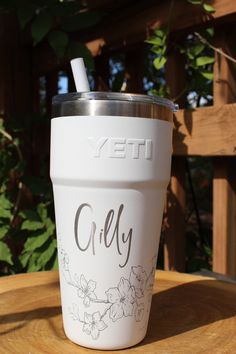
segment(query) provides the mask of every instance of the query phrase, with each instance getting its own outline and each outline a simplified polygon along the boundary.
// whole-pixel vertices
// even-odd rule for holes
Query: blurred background
[[[168,190],[157,268],[189,272],[212,271],[236,277],[236,167],[235,163],[236,111],[235,99],[236,95],[236,48],[233,34],[236,22],[236,2],[220,0],[115,0],[0,0],[0,252],[0,276],[24,272],[57,269],[56,241],[52,189],[49,177],[49,155],[51,104],[52,97],[57,94],[75,91],[69,60],[79,56],[85,59],[91,90],[143,93],[167,97],[178,103],[181,109],[174,117],[174,128],[172,176]]]

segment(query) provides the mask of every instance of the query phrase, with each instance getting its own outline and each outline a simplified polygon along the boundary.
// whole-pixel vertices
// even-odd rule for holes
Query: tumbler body
[[[51,161],[50,172],[53,185],[57,233],[61,297],[64,329],[67,337],[77,344],[91,348],[111,350],[128,347],[140,342],[146,334],[150,310],[165,195],[170,176],[172,137],[171,107],[164,107],[157,103],[144,103],[144,105],[160,106],[160,113],[164,112],[167,118],[159,116],[153,117],[141,117],[139,112],[132,112],[132,107],[128,109],[129,116],[125,116],[126,108],[122,111],[115,109],[119,115],[105,115],[106,109],[98,114],[92,105],[98,104],[109,105],[108,98],[105,104],[100,98],[89,102],[91,111],[84,116],[78,107],[81,102],[77,102],[72,115],[68,115],[71,105],[65,100],[67,108],[59,112],[61,103],[56,100],[56,114],[51,123]],[[117,108],[124,103],[116,99]]]

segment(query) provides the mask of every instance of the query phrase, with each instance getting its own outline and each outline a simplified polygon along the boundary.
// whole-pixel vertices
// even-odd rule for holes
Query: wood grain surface
[[[219,156],[236,156],[236,103],[230,104],[200,108],[195,109],[197,110],[181,110],[175,113],[174,122],[175,128],[173,134],[173,151],[174,155],[178,155]]]
[[[215,279],[178,273],[158,271],[156,275],[150,322],[147,335],[143,342],[129,349],[117,351],[107,351],[107,353],[154,354],[193,354],[197,353],[232,354],[236,353],[236,285],[215,280]],[[58,278],[57,272],[42,272],[0,278],[0,354],[39,354],[43,353],[52,354],[58,353],[63,354],[102,353],[95,350],[83,348],[69,341],[65,336],[62,325]]]

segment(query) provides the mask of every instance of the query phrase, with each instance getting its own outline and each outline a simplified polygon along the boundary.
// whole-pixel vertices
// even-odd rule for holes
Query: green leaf
[[[158,46],[153,46],[151,49],[152,52],[158,55],[162,55],[165,54],[165,51],[162,50],[165,48]]]
[[[195,45],[191,50],[191,52],[195,55],[193,56],[197,56],[204,50],[205,46],[204,45],[200,43],[200,44]]]
[[[187,57],[191,60],[195,59],[194,58],[194,56],[192,52],[190,51],[187,52]]]
[[[165,29],[156,29],[155,31],[154,29],[154,34],[158,37],[159,37],[165,40],[167,35],[167,32],[169,32]]]
[[[21,226],[21,230],[26,230],[33,231],[41,229],[44,227],[44,224],[40,221],[25,220],[22,224]]]
[[[11,209],[12,205],[13,204],[9,201],[10,200],[6,198],[5,195],[2,194],[0,197],[0,206],[5,209]]]
[[[205,65],[214,63],[214,57],[205,56],[201,56],[201,57],[196,58],[196,65],[199,66],[203,66]]]
[[[209,80],[213,80],[214,76],[213,72],[204,71],[200,71],[200,74],[204,77]]]
[[[53,243],[50,243],[45,251],[41,253],[39,257],[37,262],[41,267],[41,268],[43,267],[50,261],[54,254],[56,249]]]
[[[43,232],[43,233],[35,235],[28,237],[24,245],[24,252],[27,251],[33,251],[40,247],[48,240],[50,236],[47,232]]]
[[[6,262],[11,265],[13,265],[11,252],[9,248],[4,242],[0,241],[0,261],[2,261]]]
[[[55,225],[50,218],[46,218],[48,219],[45,219],[44,223],[47,230],[47,232],[50,236],[54,235],[55,229]]]
[[[214,33],[214,28],[208,28],[205,30],[208,36],[213,37]]]
[[[20,25],[20,27],[23,29],[30,21],[34,16],[35,14],[36,6],[33,4],[29,2],[25,1],[20,1],[18,2],[17,15]]]
[[[158,70],[159,70],[164,67],[165,64],[167,60],[165,57],[158,57],[153,61],[154,67]]]
[[[19,215],[24,219],[26,219],[32,221],[36,221],[41,222],[41,220],[38,213],[36,211],[32,210],[24,210],[19,213]]]
[[[207,256],[212,257],[212,249],[209,247],[205,245],[204,246],[204,250],[207,255]]]
[[[163,44],[163,40],[159,37],[152,37],[144,41],[147,42],[145,43],[152,44],[158,46],[162,46]]]
[[[38,258],[40,254],[40,252],[36,252],[34,253],[30,256],[27,268],[28,273],[29,272],[35,272],[40,270],[41,268],[41,267],[38,263]]]
[[[56,30],[49,33],[48,41],[55,53],[58,58],[62,58],[64,56],[66,48],[68,44],[69,40],[68,36],[65,32],[58,30]]]
[[[203,6],[204,10],[208,13],[214,13],[215,11],[215,10],[211,5],[204,3]]]
[[[86,29],[95,25],[100,21],[101,17],[98,13],[92,12],[82,12],[78,14],[77,15],[66,18],[61,28],[65,31],[68,32],[80,31],[78,30]]]
[[[0,206],[0,217],[2,218],[11,219],[12,215],[10,211],[6,209],[2,208],[2,206]]]
[[[87,68],[93,70],[94,68],[94,62],[91,53],[87,47],[83,44],[78,42],[70,41],[69,45],[66,52],[66,56],[68,59],[72,59],[76,57],[83,57],[85,61],[85,64]]]
[[[58,270],[58,255],[56,252],[55,258],[53,262],[52,267],[51,269],[54,270]]]
[[[19,259],[24,269],[26,267],[29,260],[32,254],[32,252],[25,252],[19,256]]]
[[[34,20],[31,26],[31,32],[34,44],[35,45],[41,41],[47,34],[50,30],[52,26],[53,22],[53,19],[49,12],[43,11],[34,19]]]
[[[7,225],[4,225],[0,226],[0,239],[1,239],[5,237],[9,230],[9,226]]]
[[[46,220],[47,216],[47,209],[45,204],[43,203],[39,203],[37,207],[37,211],[43,221]]]

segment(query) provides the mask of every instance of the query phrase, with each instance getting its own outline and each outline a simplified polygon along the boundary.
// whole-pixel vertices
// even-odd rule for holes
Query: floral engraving
[[[135,289],[135,293],[138,298],[140,298],[144,296],[144,292],[146,284],[147,277],[146,273],[141,266],[131,267],[130,279],[130,283]]]
[[[71,276],[69,264],[69,258],[67,254],[64,250],[60,250],[60,264],[66,283],[75,288],[78,298],[82,300],[82,306],[74,303],[72,304],[72,308],[68,308],[73,321],[77,321],[83,325],[82,329],[84,333],[91,336],[93,340],[97,340],[100,336],[100,332],[106,329],[110,320],[110,324],[125,317],[132,317],[136,322],[140,322],[143,320],[144,316],[149,310],[152,296],[152,292],[155,270],[155,263],[156,257],[152,257],[151,271],[147,274],[142,266],[132,266],[130,272],[129,279],[121,277],[117,286],[111,287],[106,291],[104,298],[100,299],[98,298],[96,293],[97,283],[91,279],[87,280],[84,274]],[[94,311],[94,312],[87,310],[92,304],[99,304],[104,307],[104,311]]]
[[[85,312],[84,315],[84,321],[83,330],[86,334],[91,335],[94,340],[98,339],[100,332],[101,331],[108,327],[107,326],[101,318],[101,316],[99,312],[96,312],[91,315]]]
[[[90,301],[95,300],[97,297],[94,291],[96,287],[96,282],[91,280],[90,280],[87,282],[83,274],[82,274],[80,278],[80,281],[77,292],[79,298],[83,298],[84,299],[83,304],[86,306],[84,307],[89,307],[90,303]]]
[[[113,304],[112,305],[110,309],[110,318],[114,321],[118,320],[124,316],[132,316],[135,300],[135,291],[134,287],[132,287],[127,279],[123,278],[121,278],[118,287],[112,288],[111,288],[107,291],[106,292],[108,299],[109,303]]]

